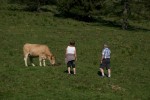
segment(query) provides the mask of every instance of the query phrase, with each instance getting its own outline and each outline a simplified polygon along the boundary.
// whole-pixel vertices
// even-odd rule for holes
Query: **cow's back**
[[[24,53],[27,53],[33,56],[38,56],[45,53],[45,52],[48,47],[46,45],[34,44],[30,44],[28,43],[24,45]]]

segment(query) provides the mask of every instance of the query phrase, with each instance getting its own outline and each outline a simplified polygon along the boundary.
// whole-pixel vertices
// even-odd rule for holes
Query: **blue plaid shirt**
[[[107,58],[111,58],[110,57],[111,52],[109,48],[104,48],[102,52],[102,56],[103,55],[105,59]]]

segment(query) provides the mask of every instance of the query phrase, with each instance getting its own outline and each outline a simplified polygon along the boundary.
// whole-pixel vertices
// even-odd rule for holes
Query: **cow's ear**
[[[54,57],[53,54],[52,56],[51,54],[51,61]]]

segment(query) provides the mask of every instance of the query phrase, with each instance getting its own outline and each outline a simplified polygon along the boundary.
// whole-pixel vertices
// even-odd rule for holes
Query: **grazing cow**
[[[27,62],[28,56],[30,59],[30,63],[31,61],[32,66],[35,66],[33,62],[32,58],[39,57],[39,65],[42,66],[42,60],[43,62],[43,66],[46,66],[45,61],[47,58],[53,66],[55,63],[55,58],[50,51],[47,45],[33,44],[26,43],[23,47],[24,56],[25,66],[28,66]]]

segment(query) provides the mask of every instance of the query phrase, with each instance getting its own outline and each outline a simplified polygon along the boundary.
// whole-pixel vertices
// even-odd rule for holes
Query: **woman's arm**
[[[102,52],[101,62],[101,64],[104,58],[104,49]]]
[[[75,50],[75,59],[77,62],[77,56],[76,47]]]
[[[67,58],[67,47],[65,53],[65,58]]]

